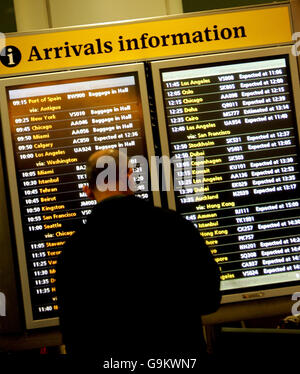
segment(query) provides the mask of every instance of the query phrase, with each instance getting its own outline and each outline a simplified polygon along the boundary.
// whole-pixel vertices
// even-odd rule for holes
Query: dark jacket
[[[68,241],[59,259],[57,269],[57,286],[62,333],[69,352],[82,354],[86,352],[100,356],[123,355],[123,357],[138,355],[187,354],[204,352],[204,344],[201,322],[201,315],[216,311],[220,303],[219,280],[219,270],[208,248],[194,226],[175,212],[154,207],[149,203],[133,196],[108,198],[95,206],[87,224],[82,226]]]

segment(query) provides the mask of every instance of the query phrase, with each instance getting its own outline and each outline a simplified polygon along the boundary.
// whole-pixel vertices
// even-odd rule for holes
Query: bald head
[[[115,172],[115,176],[116,180],[119,180],[119,175],[117,175],[119,168],[119,161],[120,151],[113,149],[108,149],[106,150],[101,150],[94,153],[90,156],[87,162],[86,168],[86,172],[88,181],[91,188],[96,188],[97,184],[97,178],[99,174],[103,171],[106,165],[108,170],[111,170]],[[126,159],[126,165],[127,163],[127,157]]]
[[[129,193],[127,181],[132,172],[132,168],[129,168],[127,154],[126,150],[108,149],[95,152],[89,158],[87,162],[86,169],[87,178],[89,185],[85,190],[89,197],[94,198],[99,202],[101,194],[101,200],[104,196],[119,193]]]

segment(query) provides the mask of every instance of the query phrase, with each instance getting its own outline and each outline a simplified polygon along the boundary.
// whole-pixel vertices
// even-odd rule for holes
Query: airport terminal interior
[[[51,358],[68,354],[60,328],[59,303],[56,286],[56,265],[66,243],[76,232],[77,225],[85,225],[97,202],[87,197],[87,160],[93,152],[114,149],[125,151],[132,166],[133,194],[155,206],[176,211],[199,231],[219,268],[221,303],[214,313],[199,315],[206,344],[207,357],[214,359],[247,357],[290,358],[297,354],[300,340],[300,176],[300,0],[281,1],[259,0],[110,0],[0,0],[0,360]],[[166,360],[163,369],[173,364]],[[201,291],[193,297],[201,300]]]

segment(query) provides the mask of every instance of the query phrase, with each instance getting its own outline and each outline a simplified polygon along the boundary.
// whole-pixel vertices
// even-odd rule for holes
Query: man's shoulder
[[[100,213],[106,210],[110,211],[114,208],[130,213],[136,210],[143,212],[143,211],[147,214],[152,213],[159,216],[163,216],[172,220],[176,220],[182,222],[188,223],[179,213],[174,210],[169,209],[164,207],[156,206],[151,202],[147,200],[138,197],[134,195],[129,195],[127,196],[109,198],[100,203],[96,205],[94,209],[95,213]]]
[[[102,228],[101,232],[109,232],[116,229],[112,222],[118,222],[118,230],[120,230],[120,222],[124,230],[127,227],[139,227],[142,231],[155,229],[157,233],[160,232],[164,232],[170,234],[171,230],[175,238],[176,237],[181,234],[194,235],[200,236],[191,222],[187,221],[184,217],[177,212],[167,208],[154,206],[152,202],[142,199],[133,195],[126,196],[109,198],[97,204],[93,209],[93,211],[88,220],[87,226],[91,229],[95,228],[95,225]]]
[[[125,196],[120,195],[111,197],[104,200],[97,204],[93,209],[93,215],[101,214],[109,212],[113,212],[115,210],[126,212],[130,212],[135,209],[141,210],[154,209],[153,205],[149,202],[134,195],[129,195]]]

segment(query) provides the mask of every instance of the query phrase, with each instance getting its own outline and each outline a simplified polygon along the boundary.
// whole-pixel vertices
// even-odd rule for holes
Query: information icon
[[[19,49],[17,47],[13,46],[7,46],[3,48],[0,53],[0,60],[3,65],[9,68],[17,66],[20,63],[21,59],[21,53]]]

